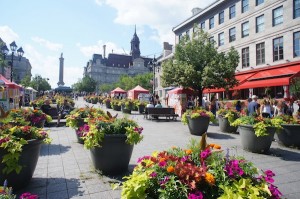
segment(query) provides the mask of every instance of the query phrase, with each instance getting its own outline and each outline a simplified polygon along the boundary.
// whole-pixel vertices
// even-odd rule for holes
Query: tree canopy
[[[51,90],[51,86],[48,82],[48,79],[44,78],[41,77],[43,76],[37,75],[36,74],[34,78],[33,76],[31,83],[30,81],[30,86],[34,88],[35,89],[40,92],[41,91]]]
[[[185,37],[176,45],[174,57],[162,63],[162,68],[163,72],[161,77],[163,86],[177,86],[190,87],[200,92],[198,96],[202,98],[202,91],[206,88],[225,88],[227,91],[239,82],[235,79],[235,70],[239,61],[239,56],[237,51],[232,47],[227,53],[219,52],[215,46],[215,42],[210,41],[209,34],[204,32],[201,30],[197,30],[191,38]]]
[[[86,92],[95,92],[95,90],[97,82],[95,80],[88,76],[84,76],[86,77],[82,77],[84,78],[80,80],[76,83],[72,85],[72,88],[76,91],[81,92],[85,91]]]
[[[297,98],[298,99],[300,99],[300,77],[297,77],[293,79],[292,80],[290,87],[290,90],[291,94]]]

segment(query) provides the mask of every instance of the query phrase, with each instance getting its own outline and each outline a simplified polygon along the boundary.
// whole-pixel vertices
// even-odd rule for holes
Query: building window
[[[294,0],[294,10],[293,8],[294,15],[294,19],[300,17],[300,0]]]
[[[293,41],[294,45],[293,43],[294,49],[294,57],[300,57],[300,32],[295,32],[294,35],[294,43]]]
[[[273,26],[275,26],[283,23],[283,6],[282,6],[280,7],[279,7],[273,10]]]
[[[256,0],[256,6],[260,5],[260,4],[264,3],[264,0]]]
[[[263,15],[256,17],[256,33],[258,33],[264,31],[264,15]]]
[[[182,38],[182,34],[179,34],[178,37],[178,38],[180,42]]]
[[[250,66],[249,55],[249,47],[245,48],[243,48],[242,51],[242,68],[245,68]]]
[[[224,11],[223,11],[219,13],[219,24],[225,23],[224,22]]]
[[[215,28],[214,27],[214,17],[213,17],[209,19],[209,29]]]
[[[283,37],[280,37],[273,40],[273,60],[275,61],[282,60],[284,59],[283,54]]]
[[[230,7],[229,10],[229,19],[231,19],[235,17],[236,13],[235,9],[235,5],[234,5]]]
[[[249,0],[242,0],[242,13],[244,13],[248,11],[249,9]]]
[[[203,22],[200,24],[200,28],[203,30],[205,30],[205,22]]]
[[[229,30],[229,42],[232,42],[236,40],[236,28],[235,27],[230,29]]]
[[[264,64],[265,62],[265,43],[263,42],[264,43],[260,43],[256,45],[256,65]]]
[[[218,35],[218,40],[219,46],[223,46],[224,44],[224,33],[223,32]]]
[[[216,42],[214,40],[214,36],[213,36],[209,38],[209,42],[212,43]]]
[[[249,36],[249,22],[248,21],[244,23],[242,25],[242,38]]]
[[[188,30],[187,29],[186,34],[187,39],[190,39],[190,30]]]

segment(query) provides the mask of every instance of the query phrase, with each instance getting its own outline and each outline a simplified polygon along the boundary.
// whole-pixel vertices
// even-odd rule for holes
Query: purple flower
[[[278,189],[277,187],[271,184],[269,187],[269,189],[273,197],[272,198],[276,199],[280,199],[280,196],[282,196],[282,194]]]
[[[205,159],[211,155],[211,153],[210,149],[207,149],[201,152],[201,158],[204,159]]]
[[[186,162],[189,158],[189,156],[184,156],[181,158],[181,162]]]
[[[38,199],[38,196],[36,195],[34,195],[28,192],[24,193],[20,196],[20,199]]]
[[[226,164],[225,168],[225,172],[226,171],[229,177],[233,178],[242,176],[244,173],[243,169],[241,168],[240,168],[239,164],[239,160],[231,160]]]
[[[164,188],[166,183],[171,179],[167,176],[166,175],[162,181],[160,181],[160,184],[163,189]]]
[[[188,196],[188,199],[203,199],[203,195],[202,192],[198,191],[194,193],[190,193]]]
[[[135,127],[134,130],[135,131],[139,133],[140,135],[142,133],[143,129],[143,127]]]
[[[163,161],[159,162],[158,166],[159,164],[159,167],[165,167],[167,163],[165,162],[167,161]]]
[[[150,177],[154,178],[158,175],[157,174],[156,172],[152,172],[150,175]]]
[[[271,177],[275,176],[275,174],[270,170],[266,170],[265,172],[266,176]]]
[[[265,178],[264,176],[265,181],[271,184],[272,183],[274,183],[274,179],[271,177],[266,176]]]

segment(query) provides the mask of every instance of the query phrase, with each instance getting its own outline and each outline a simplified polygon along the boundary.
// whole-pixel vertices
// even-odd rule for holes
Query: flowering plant
[[[46,143],[50,143],[51,139],[48,137],[48,133],[45,131],[39,128],[31,126],[14,126],[10,124],[5,124],[1,126],[0,127],[0,147],[1,151],[2,149],[6,152],[3,156],[2,163],[6,164],[2,172],[7,174],[13,171],[17,171],[15,172],[17,173],[21,172],[22,166],[18,164],[18,162],[20,155],[22,151],[22,147],[27,144],[29,140],[42,140]]]
[[[234,120],[238,118],[239,116],[240,118],[240,113],[237,111],[233,109],[224,109],[222,108],[218,110],[217,113],[218,115],[224,117],[222,118],[227,118],[230,123],[234,122]]]
[[[198,109],[188,110],[182,115],[182,123],[184,124],[188,124],[188,120],[187,118],[189,117],[193,119],[193,118],[204,117],[209,117],[211,122],[215,122],[215,117],[213,113],[209,111],[205,111],[207,110],[200,108],[196,108]]]
[[[144,156],[138,160],[138,164],[130,176],[124,177],[127,181],[123,182],[121,186],[122,190],[121,194],[121,198],[168,198],[187,199],[218,198],[222,199],[233,198],[280,198],[281,194],[277,187],[273,185],[274,180],[272,176],[276,175],[270,170],[262,171],[258,169],[250,162],[241,157],[229,156],[229,149],[226,155],[220,150],[220,146],[215,144],[206,145],[206,136],[204,133],[200,145],[194,140],[192,140],[188,149],[183,149],[175,147],[167,151],[155,152],[150,156]]]
[[[297,121],[294,117],[287,115],[280,115],[273,118],[275,118],[281,119],[283,121],[282,124],[300,124],[300,121]]]
[[[83,139],[84,139],[84,146],[88,149],[99,146],[101,146],[101,142],[103,141],[105,133],[106,134],[123,134],[127,136],[126,143],[127,143],[131,145],[139,143],[143,138],[143,136],[141,135],[143,128],[139,127],[138,126],[136,122],[127,118],[117,119],[119,118],[112,117],[108,115],[101,115],[101,116],[90,119],[89,119],[88,123],[89,127],[89,131]]]
[[[31,123],[32,125],[36,125],[43,121],[51,122],[52,121],[52,117],[46,114],[41,110],[31,110],[28,115],[27,114],[25,119]]]
[[[5,180],[3,186],[0,186],[0,199],[15,199],[16,197],[17,196],[12,193],[13,190],[12,187],[7,187],[7,180]],[[20,199],[38,199],[38,195],[35,195],[28,192],[22,194],[21,195],[19,198]]]
[[[260,116],[256,117],[252,116],[243,116],[233,121],[235,122],[231,123],[232,126],[247,125],[253,125],[254,131],[255,129],[255,134],[258,138],[260,136],[264,136],[268,135],[267,128],[270,127],[276,128],[277,131],[281,129],[282,129],[281,123],[282,125],[283,121],[281,118],[265,118]]]

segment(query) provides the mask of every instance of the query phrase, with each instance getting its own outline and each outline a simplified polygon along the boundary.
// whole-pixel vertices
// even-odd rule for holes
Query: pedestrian
[[[252,96],[252,101],[249,103],[247,108],[248,110],[248,115],[251,116],[258,116],[259,114],[259,106],[257,102],[258,97],[255,95]]]

